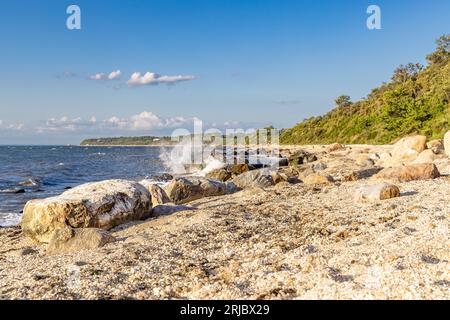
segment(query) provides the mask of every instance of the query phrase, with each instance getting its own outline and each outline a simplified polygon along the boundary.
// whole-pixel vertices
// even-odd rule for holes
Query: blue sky
[[[324,113],[332,108],[334,97],[347,93],[355,100],[366,96],[371,89],[388,80],[397,65],[409,62],[425,62],[425,55],[433,51],[435,38],[450,31],[450,0],[417,1],[411,0],[382,1],[346,0],[342,1],[282,0],[159,0],[152,1],[60,0],[6,0],[0,2],[0,144],[54,144],[77,143],[84,137],[125,135],[168,134],[177,126],[189,127],[193,118],[200,118],[210,126],[225,127],[252,127],[272,124],[278,127],[289,127],[305,118]],[[66,29],[66,7],[76,3],[81,9],[82,30]],[[382,30],[366,29],[367,7],[371,4],[379,5],[382,11]],[[159,74],[142,85],[128,81],[134,72]],[[120,78],[105,81],[110,73],[119,70]],[[97,73],[102,80],[91,80]]]

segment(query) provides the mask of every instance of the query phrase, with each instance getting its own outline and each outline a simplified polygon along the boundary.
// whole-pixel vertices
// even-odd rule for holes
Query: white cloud
[[[90,124],[84,121],[79,117],[73,119],[66,116],[59,118],[51,118],[46,121],[45,126],[40,126],[36,128],[37,132],[41,133],[51,131],[49,132],[68,131],[77,131],[79,128],[88,126]]]
[[[172,84],[182,81],[187,81],[196,79],[196,77],[191,75],[181,75],[173,76],[161,75],[151,72],[147,72],[143,75],[139,72],[134,72],[131,76],[127,83],[128,85],[133,86],[153,85],[161,83]]]
[[[100,80],[104,80],[106,78],[106,74],[102,73],[98,73],[89,77],[91,78],[89,79],[97,81]]]
[[[121,76],[121,71],[119,70],[115,71],[114,71],[109,74],[108,77],[109,80],[119,79]]]
[[[8,123],[2,120],[0,120],[0,130],[5,131],[9,130],[14,131],[21,131],[25,127],[23,123]]]
[[[85,120],[79,117],[73,118],[65,116],[58,118],[51,118],[46,121],[45,125],[37,127],[36,130],[38,133],[53,132],[83,132],[96,133],[120,131],[145,131],[176,128],[185,125],[191,124],[195,118],[175,117],[163,118],[149,111],[145,111],[129,117],[121,118],[116,116],[112,116],[103,120],[99,120],[95,117],[91,117],[89,120]]]
[[[96,81],[105,80],[113,80],[118,79],[120,78],[122,74],[120,70],[116,70],[118,71],[113,71],[108,74],[106,73],[100,72],[102,73],[97,73],[89,77],[89,79]]]
[[[134,131],[145,130],[150,130],[168,128],[173,128],[181,126],[185,124],[193,122],[193,118],[175,117],[163,118],[151,112],[145,111],[139,114],[135,115],[128,118],[119,118],[114,116],[103,122],[107,124],[121,129]]]

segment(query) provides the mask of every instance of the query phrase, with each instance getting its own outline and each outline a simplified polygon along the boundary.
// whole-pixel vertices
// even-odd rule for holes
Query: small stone
[[[375,162],[371,159],[369,155],[361,155],[357,157],[355,161],[357,165],[365,167],[373,166]]]
[[[334,180],[331,176],[327,175],[323,175],[314,173],[307,176],[303,179],[303,183],[310,185],[315,184],[328,184],[334,182]]]
[[[317,163],[312,165],[312,170],[315,172],[324,170],[328,168],[328,167],[325,163],[321,162]]]
[[[444,154],[445,152],[444,144],[444,140],[440,139],[436,140],[433,140],[427,143],[427,149],[431,149],[435,154]]]
[[[385,183],[378,183],[380,184],[361,186],[357,188],[356,193],[355,199],[360,202],[385,200],[401,196],[400,195],[400,191],[398,187],[394,185]]]
[[[330,145],[326,148],[326,150],[328,153],[344,149],[343,145],[342,145],[339,143],[334,143]]]

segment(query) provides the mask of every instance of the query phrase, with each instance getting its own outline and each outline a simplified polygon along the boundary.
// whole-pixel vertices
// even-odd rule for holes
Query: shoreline
[[[313,146],[291,146],[284,151],[293,156],[300,149],[313,151],[318,160],[276,169],[279,175],[294,175],[302,181],[281,180],[272,185],[249,187],[230,194],[198,198],[181,205],[169,203],[153,206],[160,214],[141,221],[131,221],[110,229],[108,233],[115,240],[99,247],[51,255],[48,244],[35,242],[23,235],[19,227],[0,227],[0,269],[4,270],[0,283],[0,298],[25,299],[351,299],[448,299],[450,244],[450,206],[448,191],[450,187],[450,158],[440,153],[432,162],[441,173],[439,177],[393,182],[399,189],[399,194],[384,200],[361,200],[357,195],[361,187],[380,183],[374,177],[361,174],[372,173],[397,146],[346,145],[333,147],[317,145]],[[309,182],[310,176],[334,178]],[[77,270],[77,279],[71,278],[71,270]]]

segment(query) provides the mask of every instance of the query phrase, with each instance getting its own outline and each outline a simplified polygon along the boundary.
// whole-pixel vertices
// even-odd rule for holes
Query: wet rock
[[[84,184],[64,192],[60,196],[30,201],[25,205],[24,212],[20,225],[24,234],[40,242],[48,242],[56,230],[63,229],[68,226],[76,228],[101,228],[107,230],[126,222],[148,218],[151,214],[151,197],[149,191],[139,183],[123,180],[108,180],[106,181]]]
[[[302,180],[304,181],[302,182],[309,185],[316,184],[328,184],[334,182],[334,179],[331,177],[332,176],[313,173],[313,174],[308,175],[304,178]]]
[[[18,183],[19,186],[30,187],[36,187],[42,185],[42,180],[38,178],[31,178],[24,181]]]
[[[151,176],[151,178],[149,179],[144,179],[147,180],[152,180],[158,182],[166,182],[170,181],[174,178],[171,174],[165,173],[164,174]]]
[[[0,193],[19,194],[27,192],[23,189],[2,189],[1,191],[0,189]]]
[[[95,228],[87,228],[75,229],[69,227],[57,230],[53,235],[46,250],[46,255],[54,255],[76,253],[81,251],[92,250],[99,248],[111,242],[115,241],[115,238],[108,232],[104,230]]]
[[[222,182],[200,177],[183,177],[179,178],[176,178],[163,188],[172,203],[178,204],[182,204],[205,197],[225,195],[231,192],[231,189],[226,184]]]
[[[390,168],[386,168],[382,170],[377,174],[372,177],[375,180],[388,180],[402,182],[406,182],[416,180],[421,180],[439,178],[440,174],[437,168],[434,164],[412,164],[410,165]]]
[[[400,196],[400,191],[398,187],[392,184],[384,183],[380,183],[378,184],[361,186],[356,189],[356,193],[355,197],[356,201],[361,202],[366,202],[384,200],[394,198]]]

